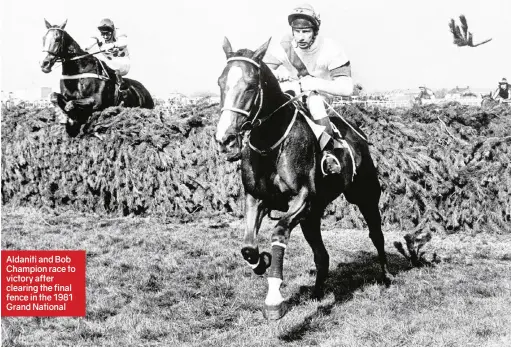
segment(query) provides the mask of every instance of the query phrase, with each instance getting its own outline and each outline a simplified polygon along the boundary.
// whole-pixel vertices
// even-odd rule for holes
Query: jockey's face
[[[293,36],[295,39],[297,43],[299,48],[303,49],[307,49],[312,43],[314,36],[314,30],[311,28],[293,28],[292,30]]]
[[[507,86],[509,86],[505,83],[501,83],[500,86],[501,89],[507,89]]]
[[[110,41],[112,39],[113,33],[112,31],[101,31],[101,35],[104,40],[106,41]]]

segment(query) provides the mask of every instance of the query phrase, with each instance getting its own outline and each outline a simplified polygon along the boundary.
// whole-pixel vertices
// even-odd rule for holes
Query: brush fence
[[[213,136],[219,111],[217,106],[196,105],[174,115],[163,109],[110,108],[93,116],[90,124],[77,138],[70,138],[61,126],[55,123],[55,110],[51,108],[30,110],[26,109],[2,110],[2,203],[14,206],[46,207],[59,210],[70,209],[107,215],[125,215],[129,214],[189,217],[222,212],[243,216],[244,202],[238,163],[227,163],[217,152]],[[511,232],[511,111],[503,106],[488,110],[452,103],[444,105],[428,105],[420,107],[393,109],[355,105],[336,106],[337,110],[346,118],[361,127],[372,143],[370,147],[382,185],[381,209],[384,226],[406,229],[430,229],[450,233],[461,231],[477,231]],[[325,214],[337,219],[341,228],[366,227],[357,208],[349,204],[341,197],[329,206]]]

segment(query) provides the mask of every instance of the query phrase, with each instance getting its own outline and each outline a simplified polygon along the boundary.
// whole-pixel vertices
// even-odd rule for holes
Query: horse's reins
[[[263,156],[267,155],[278,147],[288,136],[296,120],[297,115],[299,111],[304,117],[307,117],[299,105],[295,103],[297,101],[305,95],[311,94],[308,92],[303,92],[294,97],[292,97],[287,101],[265,117],[260,119],[257,118],[262,108],[263,102],[263,90],[261,84],[261,78],[259,78],[259,91],[254,104],[257,103],[257,99],[259,99],[259,106],[257,111],[252,120],[246,121],[241,127],[242,131],[237,134],[239,135],[244,129],[245,125],[250,125],[252,130],[257,127],[267,120],[282,108],[292,103],[295,108],[295,111],[292,119],[282,137],[275,143],[266,150],[261,150],[254,146],[249,139],[248,146],[254,151]],[[329,104],[323,100],[326,105],[346,124],[360,137],[365,141],[369,141],[349,123]],[[353,169],[352,180],[356,174],[356,164],[353,151],[347,141],[343,139],[343,146],[348,149],[352,162]],[[260,71],[260,64],[249,58],[245,57],[232,57],[227,60],[227,63],[231,61],[245,61],[250,63],[257,67]],[[224,106],[220,111],[228,110],[236,112],[246,116],[250,117],[252,110],[248,111],[230,106],[228,107]],[[321,169],[324,175],[326,175],[323,169],[323,162],[326,160],[323,157],[321,164]]]
[[[294,104],[295,108],[298,108],[294,102],[300,100],[304,96],[308,95],[311,92],[302,92],[296,96],[291,98],[271,113],[263,118],[257,118],[262,108],[263,102],[263,91],[261,85],[259,85],[259,92],[258,96],[260,96],[259,102],[259,106],[258,110],[254,116],[251,121],[245,122],[251,124],[253,128],[260,126],[264,122],[266,121],[277,112],[284,107],[292,103]],[[352,129],[352,131],[365,141],[368,142],[367,138],[359,132],[343,117],[327,102],[324,99],[323,101],[326,105],[330,109],[347,125]],[[260,71],[260,64],[249,58],[245,57],[232,57],[227,60],[227,63],[231,61],[245,61],[250,63],[257,67]],[[229,110],[240,113],[249,117],[251,112],[237,108],[231,107],[222,107],[221,112],[225,110]]]
[[[264,96],[263,89],[261,85],[261,78],[259,78],[259,91],[254,104],[258,102],[259,104],[257,111],[251,120],[245,122],[241,127],[242,131],[250,124],[250,130],[260,126],[263,122],[267,120],[279,110],[290,103],[294,101],[294,97],[279,107],[267,116],[261,119],[258,118],[264,102]],[[248,145],[253,150],[263,156],[277,148],[287,137],[296,120],[299,108],[295,106],[295,112],[291,121],[283,135],[280,139],[266,150],[261,150],[254,146],[249,139]],[[245,61],[250,63],[257,67],[260,71],[260,64],[249,58],[245,57],[232,57],[227,60],[227,64],[231,61]],[[252,110],[248,111],[230,106],[226,107],[225,106],[221,109],[221,113],[225,110],[233,111],[249,117],[250,117]],[[258,123],[256,126],[256,120]]]

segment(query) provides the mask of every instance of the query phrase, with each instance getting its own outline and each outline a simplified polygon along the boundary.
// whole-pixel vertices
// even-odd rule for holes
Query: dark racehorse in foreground
[[[41,63],[42,72],[50,73],[56,61],[62,61],[62,74],[60,84],[61,93],[52,93],[51,98],[52,103],[67,115],[66,129],[70,135],[76,135],[79,131],[81,126],[86,123],[93,112],[102,110],[108,107],[120,105],[127,107],[133,107],[154,108],[154,102],[149,92],[140,82],[130,79],[123,79],[130,87],[126,90],[119,91],[116,81],[115,72],[94,56],[95,52],[89,53],[81,49],[77,43],[64,29],[67,22],[59,26],[52,25],[45,20],[47,31],[43,39],[43,52],[48,53]]]
[[[285,250],[288,245],[291,231],[299,223],[304,235],[313,251],[317,272],[314,297],[321,298],[324,294],[324,284],[328,274],[329,257],[321,236],[320,221],[326,206],[343,192],[348,201],[358,206],[368,225],[370,236],[377,250],[385,284],[390,282],[379,210],[380,186],[367,143],[358,127],[350,126],[337,117],[333,121],[346,140],[348,145],[338,154],[343,168],[342,174],[323,176],[320,166],[321,152],[315,136],[304,115],[306,111],[301,110],[281,89],[272,72],[262,61],[268,47],[269,41],[254,52],[246,49],[233,52],[229,41],[225,38],[223,49],[227,57],[227,64],[218,80],[221,92],[221,114],[216,133],[216,139],[228,160],[242,159],[242,179],[246,197],[246,225],[242,255],[257,274],[262,275],[269,267],[268,290],[263,313],[270,319],[278,319],[285,314],[287,306],[279,290],[283,279],[283,263]],[[271,254],[259,252],[256,239],[263,217],[272,210],[285,212],[272,231],[271,242]],[[242,148],[241,139],[244,132],[250,130],[248,145]]]

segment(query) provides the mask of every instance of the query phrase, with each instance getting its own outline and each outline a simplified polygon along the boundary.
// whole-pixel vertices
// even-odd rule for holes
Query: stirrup
[[[330,175],[324,171],[324,164],[325,160],[329,157],[333,158],[336,163],[339,167],[340,169],[341,165],[337,157],[329,152],[324,152],[323,157],[321,161],[321,170],[324,176]]]

